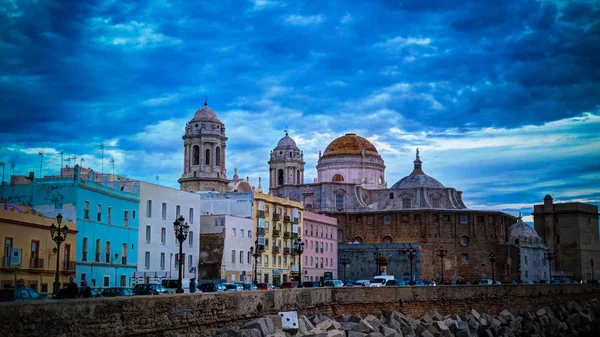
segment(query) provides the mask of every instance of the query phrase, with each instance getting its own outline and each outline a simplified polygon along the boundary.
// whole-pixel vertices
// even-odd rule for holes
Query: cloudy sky
[[[43,174],[57,174],[61,161],[59,151],[96,170],[102,169],[100,144],[105,144],[104,171],[111,172],[110,158],[117,174],[153,182],[176,187],[182,168],[184,126],[208,95],[208,103],[226,125],[228,140],[227,165],[229,178],[236,167],[255,184],[261,176],[267,186],[268,156],[287,128],[305,154],[307,183],[313,180],[319,150],[348,131],[371,139],[384,158],[389,186],[411,172],[415,149],[420,147],[424,171],[448,186],[463,190],[467,206],[531,215],[533,203],[540,203],[547,193],[559,201],[576,200],[600,204],[600,6],[597,1],[565,1],[505,0],[483,1],[449,0],[297,1],[255,0],[221,1],[88,1],[10,0],[0,2],[0,161],[5,162],[7,177],[13,162],[16,175],[39,170],[38,151],[44,151]]]

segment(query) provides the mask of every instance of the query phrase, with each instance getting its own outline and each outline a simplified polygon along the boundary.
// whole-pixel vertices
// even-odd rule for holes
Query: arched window
[[[205,154],[205,165],[210,165],[210,149],[206,149]]]
[[[277,179],[278,185],[283,185],[284,181],[284,174],[283,169],[279,169],[277,175]]]
[[[193,158],[192,165],[199,165],[199,159],[200,161],[199,154],[199,147],[198,145],[194,145],[193,148]]]
[[[357,236],[353,239],[353,243],[363,243],[363,241],[362,237],[358,236]]]
[[[385,236],[383,239],[383,243],[384,243],[388,244],[393,242],[392,238],[389,236]]]
[[[221,160],[220,161],[221,152],[220,147],[216,147],[216,151],[215,156],[216,154],[215,164],[216,166],[220,166]]]
[[[394,199],[394,194],[395,193],[391,192],[389,194],[389,199]]]
[[[344,181],[344,177],[340,174],[335,174],[332,179],[333,182],[342,182]]]
[[[312,212],[313,207],[312,204],[306,204],[305,207],[305,211]]]

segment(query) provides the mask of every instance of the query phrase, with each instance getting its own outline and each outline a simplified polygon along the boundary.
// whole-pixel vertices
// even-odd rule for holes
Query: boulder
[[[359,323],[349,322],[343,322],[339,324],[341,328],[342,329],[346,331],[350,331],[354,329],[358,324]]]
[[[307,331],[313,330],[315,327],[306,316],[300,316],[299,319],[298,317],[299,333],[303,335],[307,333],[309,332]]]
[[[261,331],[259,329],[255,328],[249,328],[247,329],[240,329],[240,332],[239,337],[261,337],[262,335]]]
[[[368,335],[366,334],[361,332],[355,331],[348,331],[347,333],[347,337],[365,337]]]
[[[270,319],[268,320],[264,317],[262,317],[251,321],[247,323],[242,326],[242,329],[257,329],[261,332],[261,336],[264,337],[275,332],[274,329],[273,323]]]
[[[419,335],[422,337],[434,337],[434,335],[427,330],[426,330]]]
[[[433,324],[433,319],[428,314],[424,314],[420,319],[422,323],[426,325],[430,325]]]
[[[475,319],[479,320],[480,316],[481,317],[479,313],[474,309],[472,309],[470,313],[472,315],[476,318]]]
[[[400,333],[394,329],[384,326],[382,326],[380,330],[381,334],[385,337],[400,337],[402,336],[401,333]]]
[[[345,331],[341,330],[329,330],[327,333],[327,337],[346,337]]]
[[[368,334],[372,332],[376,332],[377,331],[370,323],[363,319],[351,330],[361,332]]]

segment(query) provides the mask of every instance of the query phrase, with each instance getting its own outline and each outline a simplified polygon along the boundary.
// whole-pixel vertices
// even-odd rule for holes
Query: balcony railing
[[[281,248],[278,246],[272,246],[273,253],[279,253]]]
[[[30,259],[30,268],[34,269],[35,268],[44,268],[44,260],[39,258],[34,258]]]
[[[290,239],[291,235],[291,233],[286,231],[284,233],[284,239]]]
[[[299,233],[292,233],[292,239],[298,239],[299,237]]]
[[[298,224],[299,222],[299,218],[298,217],[294,217],[293,219],[293,223]]]
[[[285,255],[289,255],[290,253],[290,251],[291,249],[287,247],[284,248],[284,253]]]
[[[257,217],[262,218],[266,217],[265,216],[265,211],[263,210],[258,210],[257,213]]]
[[[260,235],[265,235],[265,228],[260,227],[258,228],[257,229],[257,234]]]
[[[281,219],[281,214],[279,213],[273,213],[272,218],[273,221],[280,221]]]
[[[64,261],[63,264],[63,270],[66,271],[74,271],[75,269],[75,262],[73,261]]]
[[[127,263],[127,256],[123,256],[122,259],[122,261],[121,261],[123,265],[126,265]]]
[[[290,216],[285,215],[284,218],[284,222],[291,222],[291,220]]]
[[[274,229],[272,233],[272,236],[275,237],[279,237],[281,235],[281,231],[277,229]]]

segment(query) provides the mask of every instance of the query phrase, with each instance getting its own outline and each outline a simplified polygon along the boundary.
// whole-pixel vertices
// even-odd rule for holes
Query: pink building
[[[321,281],[326,278],[331,279],[338,279],[337,266],[337,253],[338,243],[337,220],[338,219],[305,211],[303,219],[304,233],[302,240],[305,244],[302,259],[302,272],[304,275],[303,281]]]

